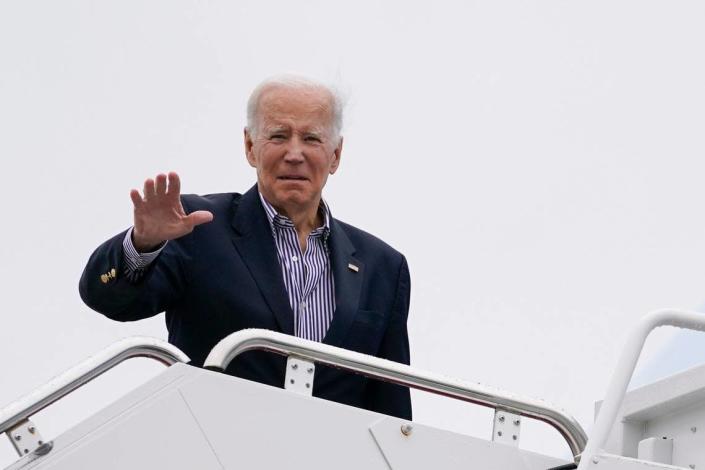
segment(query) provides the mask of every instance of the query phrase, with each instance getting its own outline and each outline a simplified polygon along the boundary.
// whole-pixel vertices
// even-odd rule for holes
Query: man
[[[134,212],[134,227],[103,243],[92,255],[78,284],[81,296],[88,306],[114,320],[127,321],[142,319],[165,311],[169,341],[189,355],[194,365],[201,366],[212,347],[230,333],[245,328],[264,328],[408,364],[409,350],[406,324],[411,282],[405,257],[378,239],[333,217],[321,194],[328,177],[338,170],[342,148],[342,105],[334,92],[322,85],[300,77],[267,80],[254,90],[248,103],[248,124],[244,132],[246,158],[257,174],[257,184],[244,194],[180,195],[180,181],[176,172],[146,180],[143,191],[131,190]],[[314,383],[313,395],[411,420],[410,397],[407,389],[319,365]],[[285,359],[265,352],[247,352],[231,363],[226,373],[281,387],[285,376]]]

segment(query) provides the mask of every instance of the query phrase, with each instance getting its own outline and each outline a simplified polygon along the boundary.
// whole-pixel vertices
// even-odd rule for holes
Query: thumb
[[[213,219],[213,215],[210,211],[198,210],[200,211],[195,211],[191,213],[186,217],[187,221],[192,225],[190,226],[196,226],[205,223],[211,222]]]

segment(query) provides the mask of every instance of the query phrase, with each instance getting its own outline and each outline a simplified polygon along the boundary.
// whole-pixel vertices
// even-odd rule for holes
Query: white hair
[[[344,101],[339,91],[334,87],[306,77],[286,74],[274,76],[263,80],[252,92],[247,103],[247,129],[254,136],[257,132],[258,114],[260,101],[264,91],[271,88],[286,88],[295,90],[310,89],[317,89],[325,91],[330,95],[332,108],[332,124],[334,137],[339,138],[342,131]]]

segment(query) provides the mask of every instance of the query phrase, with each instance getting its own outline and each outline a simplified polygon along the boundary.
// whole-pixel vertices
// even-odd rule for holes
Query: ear
[[[256,168],[256,159],[253,152],[253,148],[254,144],[252,136],[248,128],[246,126],[244,129],[244,143],[246,155],[247,160],[251,167]]]
[[[339,140],[338,144],[334,150],[333,157],[330,168],[329,172],[331,175],[335,173],[339,166],[342,152],[343,142],[343,137],[341,136]]]

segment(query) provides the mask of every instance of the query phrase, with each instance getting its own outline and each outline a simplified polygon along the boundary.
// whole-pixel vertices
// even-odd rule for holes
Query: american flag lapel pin
[[[351,271],[358,272],[359,272],[359,268],[358,266],[351,263],[350,264],[349,262],[348,267]]]

